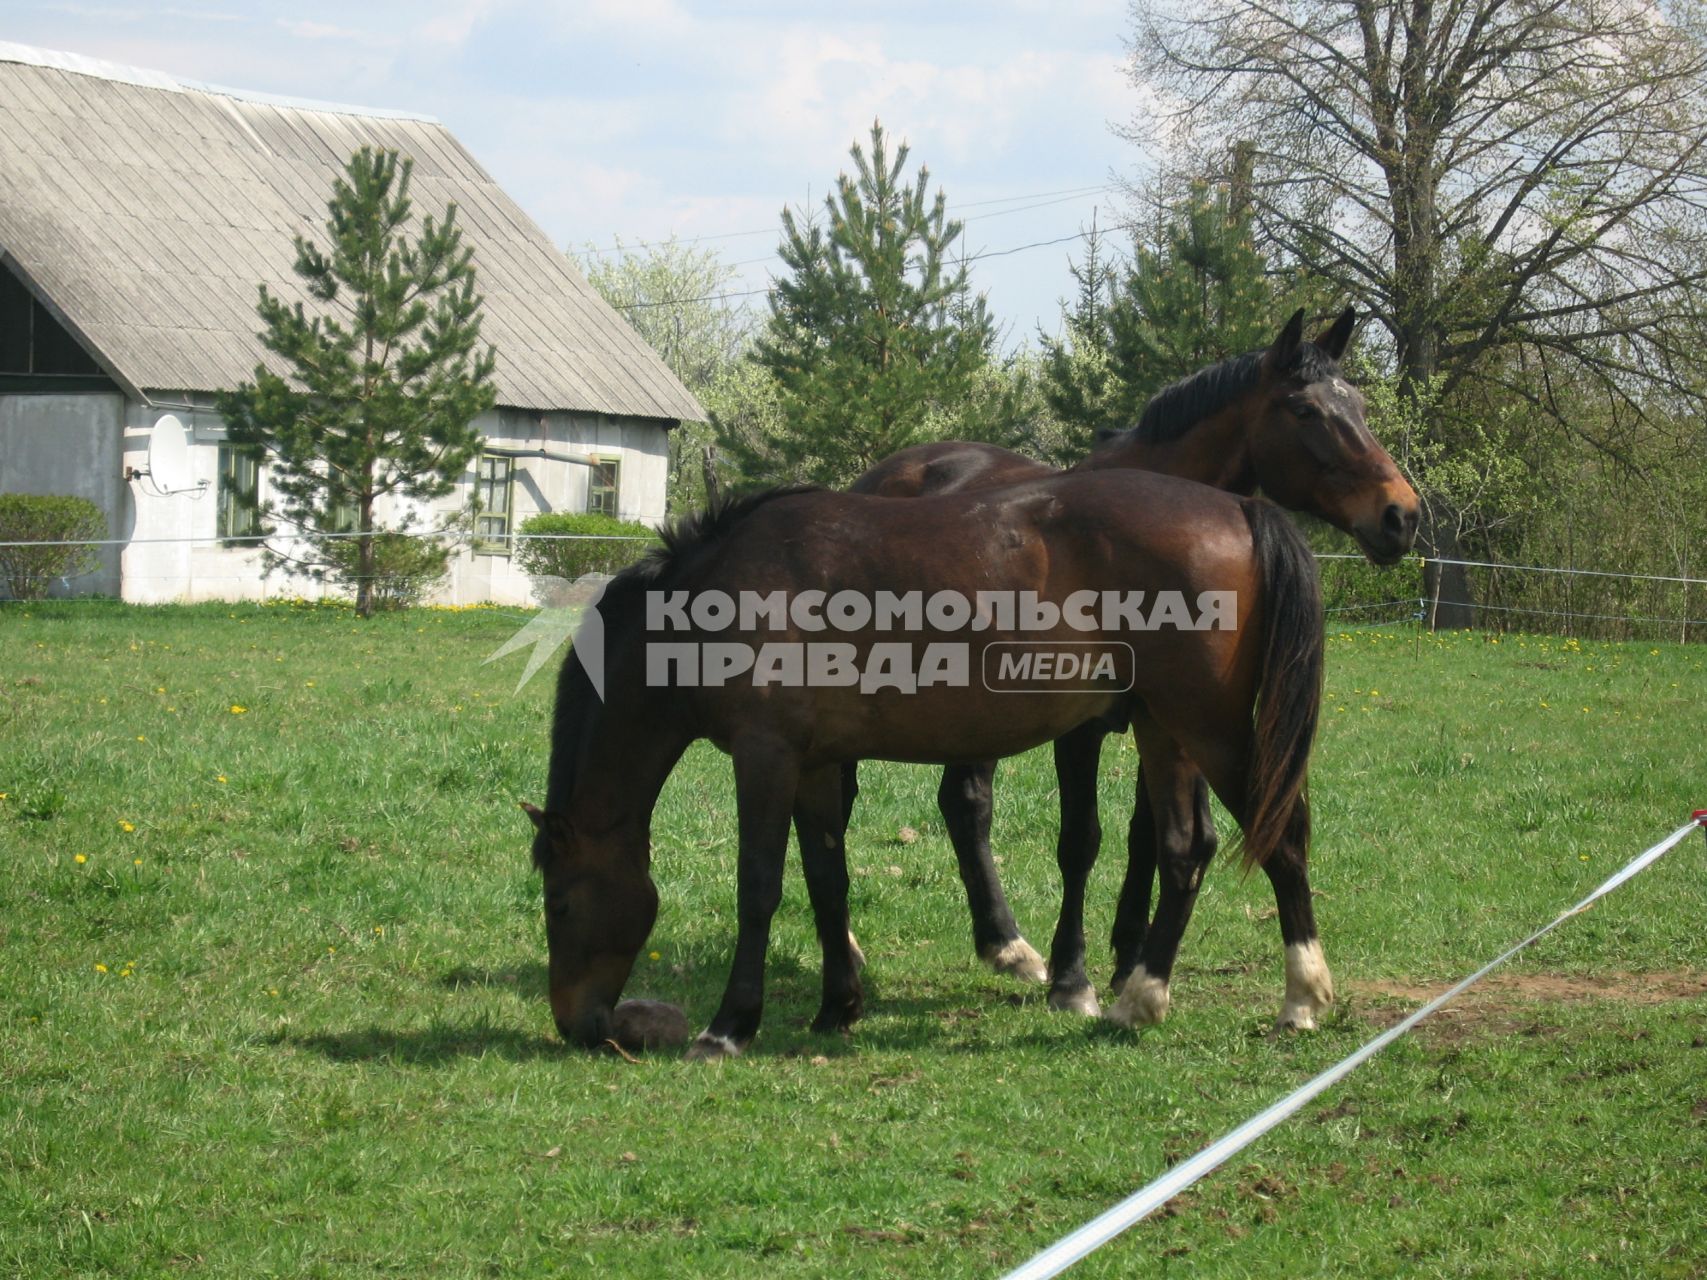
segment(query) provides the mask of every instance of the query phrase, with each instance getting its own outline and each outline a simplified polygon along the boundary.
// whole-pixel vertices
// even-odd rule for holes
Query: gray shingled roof
[[[258,282],[289,299],[305,297],[292,271],[294,233],[325,243],[326,200],[346,160],[365,143],[414,158],[412,194],[417,214],[440,214],[453,201],[475,260],[485,304],[483,335],[498,348],[498,403],[534,410],[576,410],[674,420],[703,420],[705,412],[659,358],[441,124],[429,118],[282,100],[188,83],[168,76],[0,42],[0,252],[94,350],[113,374],[133,389],[217,391],[249,377],[264,353],[255,335]]]

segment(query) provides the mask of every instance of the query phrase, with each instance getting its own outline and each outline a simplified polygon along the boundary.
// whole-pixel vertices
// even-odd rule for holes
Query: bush
[[[375,610],[392,610],[413,606],[449,572],[450,548],[435,539],[398,532],[379,532],[374,535],[374,575],[372,599]],[[359,538],[327,539],[319,549],[333,580],[354,593],[359,585]]]
[[[531,577],[556,577],[571,582],[588,573],[613,574],[642,557],[657,544],[657,533],[640,523],[626,522],[601,514],[542,513],[522,522],[515,562]],[[558,535],[543,538],[538,535]]]
[[[0,542],[91,542],[107,538],[107,519],[99,507],[86,499],[69,496],[0,494]],[[99,564],[99,550],[91,546],[43,546],[37,547],[0,547],[0,577],[14,598],[26,600],[43,598],[54,579],[74,577],[93,571]]]

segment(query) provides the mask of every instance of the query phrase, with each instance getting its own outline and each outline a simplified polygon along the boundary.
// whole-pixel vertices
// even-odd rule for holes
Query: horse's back
[[[849,487],[849,493],[888,497],[913,497],[947,494],[1003,485],[1054,473],[1047,465],[998,446],[974,442],[944,441],[908,447],[870,468]]]

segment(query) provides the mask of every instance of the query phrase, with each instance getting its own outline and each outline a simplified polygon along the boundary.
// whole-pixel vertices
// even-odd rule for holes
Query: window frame
[[[475,554],[510,556],[513,551],[514,494],[516,471],[516,459],[508,454],[484,452],[476,458],[474,470],[474,497],[480,505],[476,515],[472,544]],[[489,463],[503,465],[502,487],[503,511],[495,512],[484,502],[488,493],[496,493],[497,477],[484,474]],[[487,521],[497,521],[497,533],[491,532]]]
[[[263,533],[259,506],[262,457],[257,449],[220,440],[217,445],[216,466],[216,537],[227,540],[254,538]],[[240,476],[247,472],[247,484]]]
[[[614,519],[620,519],[620,505],[622,458],[620,454],[593,454],[594,464],[589,468],[585,506],[585,513],[590,514],[602,514]],[[608,485],[599,484],[600,471],[608,465],[612,479]],[[599,502],[601,495],[608,495],[608,507]]]

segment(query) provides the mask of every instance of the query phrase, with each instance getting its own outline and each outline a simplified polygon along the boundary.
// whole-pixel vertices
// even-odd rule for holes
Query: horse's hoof
[[[1067,989],[1052,989],[1048,997],[1048,1003],[1051,1009],[1061,1012],[1077,1013],[1089,1018],[1101,1017],[1102,1010],[1094,990],[1088,983],[1080,987]]]
[[[1159,1024],[1166,1018],[1170,1002],[1169,986],[1167,980],[1153,977],[1141,969],[1134,972],[1124,984],[1119,998],[1107,1014],[1108,1019],[1118,1025],[1131,1029]]]
[[[1276,1029],[1316,1030],[1317,1016],[1335,1001],[1332,977],[1324,959],[1319,940],[1312,939],[1307,942],[1290,945],[1286,948],[1285,966],[1286,980],[1283,1005],[1276,1023]]]
[[[685,1061],[719,1061],[740,1056],[740,1047],[727,1037],[702,1032],[689,1047],[685,1054]]]
[[[1274,1030],[1277,1034],[1289,1031],[1316,1031],[1318,1027],[1314,1008],[1302,1006],[1295,1007],[1289,1004],[1284,1006],[1276,1021]]]
[[[1016,938],[1000,946],[986,950],[981,957],[994,972],[1011,976],[1024,982],[1042,984],[1048,981],[1048,968],[1042,956],[1022,938]]]

